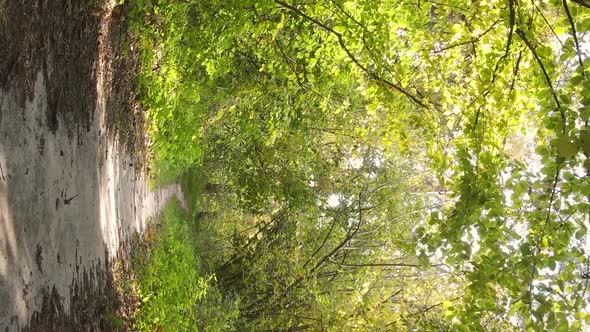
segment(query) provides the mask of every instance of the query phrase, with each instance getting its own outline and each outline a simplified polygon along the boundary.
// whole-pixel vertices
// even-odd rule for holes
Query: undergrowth
[[[239,299],[224,295],[217,287],[216,278],[201,258],[213,254],[209,251],[216,229],[211,227],[198,229],[197,212],[206,180],[194,165],[200,165],[203,158],[203,123],[210,105],[219,101],[213,98],[200,97],[211,94],[206,75],[194,62],[196,45],[200,42],[200,36],[184,34],[187,24],[194,24],[195,12],[190,3],[165,0],[140,0],[132,2],[128,18],[131,31],[140,42],[140,58],[139,91],[142,104],[148,112],[148,130],[151,138],[150,185],[157,187],[173,183],[180,183],[190,210],[185,211],[177,200],[168,203],[155,227],[145,236],[154,238],[134,254],[141,306],[135,317],[135,329],[143,331],[234,331],[234,322],[238,317]],[[193,47],[181,47],[186,43],[191,43]],[[186,76],[194,77],[187,81]]]
[[[161,222],[161,229],[154,247],[146,250],[151,253],[145,263],[137,265],[137,271],[140,288],[139,293],[142,302],[142,306],[136,321],[136,327],[140,330],[146,331],[159,330],[163,328],[170,330],[194,330],[197,320],[194,309],[195,303],[205,297],[211,277],[204,277],[199,274],[199,260],[191,245],[188,219],[178,200],[171,200],[164,209]]]
[[[231,331],[232,321],[238,316],[236,300],[224,298],[216,287],[216,279],[214,275],[203,273],[200,267],[200,260],[195,249],[201,234],[196,232],[194,223],[176,198],[166,205],[160,218],[147,234],[147,246],[136,247],[134,257],[141,307],[135,318],[135,329],[142,331]]]
[[[201,125],[207,112],[208,105],[204,102],[197,102],[204,91],[202,86],[192,80],[185,80],[186,75],[199,75],[194,72],[194,55],[188,48],[180,47],[189,37],[184,34],[186,27],[189,23],[191,6],[189,2],[139,0],[132,3],[129,18],[131,31],[140,40],[140,59],[139,90],[142,104],[148,111],[148,130],[152,139],[150,151],[153,155],[151,169],[157,185],[174,183],[191,165],[198,164],[202,157],[203,151],[200,140],[202,133]],[[194,82],[190,85],[185,82]]]
[[[200,167],[192,167],[180,177],[180,185],[190,214],[193,215],[197,212],[197,205],[202,199],[202,193],[205,187],[207,182],[207,178],[202,168]]]

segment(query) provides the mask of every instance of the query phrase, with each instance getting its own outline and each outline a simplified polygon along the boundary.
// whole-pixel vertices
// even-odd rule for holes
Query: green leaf
[[[586,129],[580,132],[579,137],[579,144],[582,150],[586,156],[590,156],[590,130]]]
[[[557,282],[558,286],[560,290],[560,291],[564,291],[565,289],[564,281],[562,279],[558,279]]]
[[[336,32],[342,34],[347,31],[345,26],[336,26],[332,29]]]
[[[557,151],[557,155],[564,158],[568,159],[573,157],[577,154],[578,150],[578,147],[566,136],[561,136],[561,137],[556,140],[555,140],[554,144]]]

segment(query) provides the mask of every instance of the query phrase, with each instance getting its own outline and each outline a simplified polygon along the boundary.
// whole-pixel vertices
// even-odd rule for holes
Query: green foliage
[[[172,179],[193,168],[204,174],[182,182],[185,188],[205,186],[203,179],[226,188],[220,194],[203,196],[189,194],[196,217],[201,212],[216,212],[213,219],[198,219],[201,234],[197,242],[205,261],[205,270],[218,276],[219,298],[236,300],[236,330],[284,329],[341,330],[417,329],[432,330],[575,330],[587,326],[588,240],[589,187],[589,63],[581,43],[590,26],[590,12],[578,2],[463,1],[430,2],[380,0],[363,1],[208,0],[204,1],[137,1],[133,14],[142,43],[142,95],[149,112],[156,171],[162,179]]]
[[[135,320],[135,326],[142,331],[150,331],[162,329],[168,331],[232,331],[226,328],[236,314],[224,307],[228,304],[220,296],[215,287],[215,279],[213,275],[206,276],[201,273],[199,259],[194,249],[193,242],[194,232],[191,231],[190,220],[177,199],[172,201],[165,206],[161,220],[156,223],[161,226],[156,243],[148,249],[149,256],[135,257],[136,261],[140,262],[136,267],[139,285],[139,295],[142,302],[141,309]],[[202,328],[202,322],[208,322],[207,326]]]
[[[144,106],[148,109],[149,128],[152,138],[152,150],[154,154],[154,169],[159,180],[165,183],[175,180],[185,169],[198,162],[203,153],[198,143],[201,135],[199,128],[206,110],[206,105],[199,102],[202,87],[192,79],[194,73],[187,69],[193,63],[192,54],[180,47],[183,42],[184,31],[189,23],[189,10],[192,6],[187,3],[168,3],[145,0],[133,2],[133,7],[130,14],[132,30],[136,32],[141,40],[140,59],[142,68],[139,80],[139,88]],[[145,25],[144,20],[150,23]]]
[[[207,294],[209,280],[199,275],[199,261],[189,241],[189,227],[187,218],[177,200],[172,200],[164,209],[161,223],[162,227],[158,240],[154,247],[148,262],[138,268],[138,276],[140,288],[139,293],[142,303],[141,311],[136,319],[136,325],[139,330],[151,330],[162,328],[169,330],[193,330],[196,325],[196,316],[194,310],[195,303]]]
[[[189,215],[194,215],[197,211],[199,203],[202,197],[202,194],[205,190],[207,183],[207,179],[205,174],[201,167],[194,166],[184,172],[180,178],[180,184],[185,200],[187,204]]]

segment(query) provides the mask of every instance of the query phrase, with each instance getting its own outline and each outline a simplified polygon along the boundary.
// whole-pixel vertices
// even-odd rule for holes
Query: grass
[[[143,252],[137,252],[133,255],[137,258],[136,270],[139,284],[139,294],[142,304],[135,321],[136,328],[141,331],[159,331],[163,330],[176,331],[197,330],[197,319],[194,305],[207,294],[209,278],[202,276],[199,269],[199,259],[192,244],[190,225],[190,218],[177,199],[173,199],[165,206],[161,219],[158,223],[161,227],[153,244],[143,248]],[[150,237],[149,231],[146,237]]]
[[[142,239],[135,241],[132,255],[134,276],[130,282],[122,282],[122,287],[136,293],[140,304],[138,310],[133,311],[133,330],[146,331],[202,331],[211,332],[234,331],[233,323],[238,317],[239,299],[224,296],[217,288],[215,276],[207,273],[201,269],[200,258],[196,248],[203,248],[202,242],[209,235],[197,231],[196,224],[176,198],[167,203],[160,218],[152,222]]]

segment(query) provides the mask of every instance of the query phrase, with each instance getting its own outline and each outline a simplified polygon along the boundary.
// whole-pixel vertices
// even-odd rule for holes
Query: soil
[[[0,331],[53,331],[120,330],[129,329],[129,302],[136,302],[117,287],[117,274],[128,273],[129,242],[134,234],[144,232],[148,218],[157,214],[171,195],[183,199],[179,187],[175,185],[154,192],[149,190],[143,165],[146,158],[145,116],[137,101],[136,84],[138,57],[133,38],[127,31],[125,17],[128,8],[110,0],[90,5],[88,0],[0,0]]]

